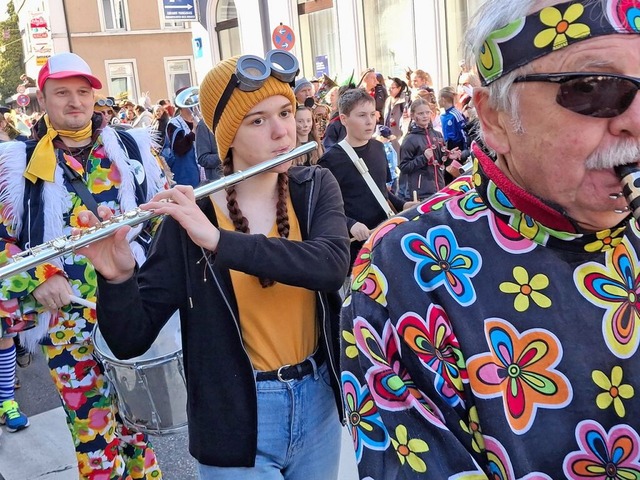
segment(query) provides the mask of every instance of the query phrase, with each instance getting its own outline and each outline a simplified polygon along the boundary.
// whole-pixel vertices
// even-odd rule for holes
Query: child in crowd
[[[296,138],[297,136],[296,146],[304,144],[310,141],[314,141],[318,143],[318,147],[314,150],[301,157],[298,157],[295,161],[296,165],[303,165],[308,166],[316,164],[323,153],[323,149],[316,132],[316,126],[311,108],[304,106],[298,105],[295,115],[296,127]]]

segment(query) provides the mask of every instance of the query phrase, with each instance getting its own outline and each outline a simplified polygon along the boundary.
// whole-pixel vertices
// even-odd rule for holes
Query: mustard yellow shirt
[[[316,296],[314,291],[277,282],[272,287],[262,288],[257,277],[233,270],[229,270],[239,312],[239,321],[244,345],[255,369],[261,371],[268,371],[277,369],[283,365],[299,363],[314,352],[317,344],[318,332],[316,317]],[[290,227],[289,240],[302,241],[299,223],[289,195],[287,205]],[[232,222],[213,201],[220,229],[235,230]],[[277,224],[274,224],[267,237],[278,237]]]

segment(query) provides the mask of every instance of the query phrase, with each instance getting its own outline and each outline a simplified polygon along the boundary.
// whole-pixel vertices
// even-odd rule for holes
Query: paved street
[[[8,433],[4,427],[0,440],[0,480],[78,480],[77,472],[71,438],[65,423],[65,418],[56,392],[41,354],[38,354],[30,367],[17,370],[23,387],[16,392],[16,397],[25,413],[29,416],[31,425],[28,429],[15,433]],[[188,455],[186,433],[153,438],[165,480],[186,480],[197,479],[195,461]],[[343,436],[343,444],[339,480],[350,480],[357,479],[354,455],[346,429]]]

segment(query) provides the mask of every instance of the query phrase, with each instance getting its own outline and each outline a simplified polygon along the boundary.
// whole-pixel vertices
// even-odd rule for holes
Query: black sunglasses
[[[556,83],[560,85],[556,100],[559,105],[579,114],[599,118],[612,118],[622,114],[630,107],[640,87],[640,78],[616,74],[602,73],[577,72],[575,73],[546,73],[525,75],[516,78],[514,82],[543,82]]]

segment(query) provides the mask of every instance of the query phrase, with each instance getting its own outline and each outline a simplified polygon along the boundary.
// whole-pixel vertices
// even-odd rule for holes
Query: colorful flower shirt
[[[27,239],[34,237],[46,241],[62,235],[69,236],[73,227],[79,227],[78,214],[87,209],[58,166],[56,170],[55,182],[42,182],[34,187],[21,176],[26,164],[25,149],[21,144],[21,157],[13,152],[0,151],[0,191],[0,264],[5,263],[8,257],[26,248]],[[31,293],[51,276],[61,272],[68,278],[74,295],[92,302],[96,302],[96,274],[93,267],[83,255],[70,253],[0,282],[0,317],[20,316],[34,313],[38,315],[38,327],[27,332],[27,342],[31,343],[29,335],[37,335],[41,344],[58,345],[88,342],[96,320],[95,310],[72,303],[54,314],[38,303]],[[149,199],[164,181],[157,163],[151,156],[149,161],[126,157],[124,146],[112,129],[97,136],[88,157],[86,169],[72,156],[60,149],[55,150],[59,161],[63,161],[81,176],[98,205],[107,205],[116,215],[129,210]],[[38,196],[42,195],[42,208],[36,207],[27,201],[23,212],[20,203],[24,197],[29,198],[28,188],[38,188]],[[137,244],[133,249],[139,262],[143,255],[141,247]],[[109,158],[107,151],[118,152],[119,159]],[[149,172],[149,164],[155,166],[154,172]],[[38,224],[37,216],[45,217]],[[110,146],[105,148],[105,137]],[[6,158],[13,159],[10,165]],[[123,169],[129,170],[123,175]],[[33,233],[27,231],[33,227]]]
[[[640,396],[640,357],[636,356],[640,339],[640,232],[635,220],[618,228],[590,234],[577,234],[570,221],[508,181],[488,158],[480,157],[471,176],[462,178],[418,207],[389,220],[377,229],[361,251],[353,268],[352,292],[343,306],[341,332],[342,388],[361,479],[536,479],[583,478],[622,479],[640,478]]]

